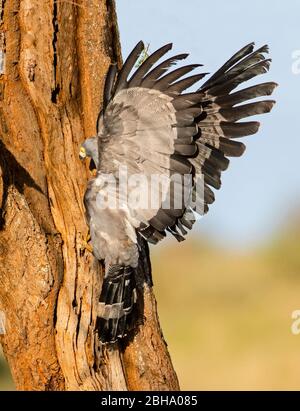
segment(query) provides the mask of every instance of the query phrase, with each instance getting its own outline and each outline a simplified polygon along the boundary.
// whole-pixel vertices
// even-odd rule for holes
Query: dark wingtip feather
[[[105,110],[112,96],[112,92],[116,77],[117,73],[117,64],[115,63],[110,65],[108,72],[106,76],[104,88],[103,105],[103,110]]]
[[[116,92],[122,89],[127,86],[127,79],[132,69],[136,63],[140,55],[145,48],[143,41],[141,41],[137,43],[137,44],[131,52],[124,63],[120,71],[116,82],[115,91]]]
[[[243,155],[246,149],[246,148],[245,144],[239,141],[233,141],[229,139],[225,138],[221,138],[220,141],[220,149],[226,156],[231,157],[239,157]]]
[[[276,103],[276,101],[274,100],[268,100],[270,101],[266,102],[266,109],[265,113],[267,113],[271,111]]]
[[[159,79],[172,65],[176,64],[177,61],[186,59],[187,58],[189,54],[185,53],[183,53],[171,57],[164,61],[154,68],[149,72],[147,74],[143,79],[141,83],[142,88],[143,87],[149,87],[151,88],[158,78]]]
[[[161,47],[167,49],[167,51],[171,50],[173,46],[173,44],[171,41],[169,44],[168,42],[165,46]]]
[[[268,84],[271,89],[271,93],[272,92],[280,85],[276,82],[273,81],[269,82],[268,82],[264,84]]]
[[[165,76],[161,77],[154,83],[153,88],[163,91],[164,91],[170,87],[175,81],[183,77],[183,75],[184,75],[201,66],[202,65],[196,64],[192,64],[190,65],[184,66],[174,70],[165,75]]]
[[[268,44],[266,44],[264,45],[258,49],[257,48],[256,52],[263,53],[269,53],[269,48]]]
[[[129,87],[135,87],[140,86],[143,78],[158,60],[163,56],[170,50],[171,50],[173,45],[172,43],[168,43],[157,50],[150,55],[141,65],[134,73],[129,81]]]
[[[273,91],[279,84],[272,82],[266,82],[246,88],[230,94],[226,94],[216,98],[215,102],[219,105],[225,108],[228,107],[232,107],[238,104],[244,103],[245,101],[253,99],[257,97],[268,96],[272,95]]]
[[[142,51],[145,47],[144,44],[144,43],[141,39],[137,44],[134,49],[138,49]]]
[[[246,56],[252,53],[254,49],[255,43],[253,42],[248,44],[241,49],[237,52],[218,69],[202,86],[201,89],[203,89],[207,88],[214,83],[214,82],[219,76],[227,71],[230,67],[234,66],[237,62],[241,60]]]

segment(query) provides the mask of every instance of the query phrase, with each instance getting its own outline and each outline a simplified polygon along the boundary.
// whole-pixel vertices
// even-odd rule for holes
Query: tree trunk
[[[84,247],[84,239],[88,230],[84,216],[83,197],[89,173],[87,166],[81,164],[78,155],[80,143],[87,137],[94,134],[97,115],[101,105],[103,82],[110,61],[122,64],[114,1],[110,0],[47,0],[0,0],[0,206],[2,210],[0,225],[0,310],[5,318],[5,332],[0,339],[17,388],[23,390],[178,390],[178,382],[160,328],[156,310],[156,304],[151,285],[151,271],[147,245],[141,255],[139,274],[139,299],[144,318],[132,340],[106,347],[99,344],[95,330],[97,304],[101,288],[103,268]]]

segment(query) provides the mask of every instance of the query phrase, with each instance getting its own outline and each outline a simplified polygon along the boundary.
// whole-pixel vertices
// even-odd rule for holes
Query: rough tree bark
[[[103,271],[84,247],[83,240],[87,232],[82,200],[89,172],[78,160],[78,147],[83,139],[95,133],[95,121],[100,107],[104,76],[111,60],[120,64],[121,58],[115,7],[113,0],[46,0],[0,0],[0,57],[4,67],[0,63],[0,206],[2,210],[0,225],[0,309],[6,317],[6,333],[0,340],[18,390],[178,390],[178,382],[160,328],[156,310],[156,303],[150,284],[150,265],[146,246],[140,266],[139,278],[140,306],[144,313],[144,320],[135,336],[124,344],[105,349],[99,345],[94,327]]]

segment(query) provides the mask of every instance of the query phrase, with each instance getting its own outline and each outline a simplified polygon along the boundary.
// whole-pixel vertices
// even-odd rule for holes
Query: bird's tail
[[[99,309],[97,323],[97,327],[99,338],[102,343],[112,343],[125,336],[126,336],[133,326],[135,314],[137,297],[136,288],[135,269],[131,267],[126,267],[118,265],[109,266],[105,274],[101,293],[99,301]]]

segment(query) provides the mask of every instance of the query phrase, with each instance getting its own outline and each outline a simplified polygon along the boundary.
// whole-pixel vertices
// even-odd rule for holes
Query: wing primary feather
[[[174,70],[162,77],[154,83],[153,88],[164,91],[166,89],[175,81],[182,77],[184,75],[201,66],[203,65],[195,64],[190,64],[192,65],[187,65]]]
[[[244,105],[238,106],[231,108],[226,108],[219,110],[220,113],[227,121],[232,122],[238,121],[238,120],[255,115],[262,114],[270,112],[276,102],[272,100],[267,101],[262,101],[250,103]]]
[[[202,90],[212,89],[211,88],[220,84],[223,84],[233,78],[259,63],[265,61],[267,61],[262,53],[268,53],[268,49],[265,45],[237,63],[236,65],[232,67],[226,72],[222,74],[211,83],[207,86],[202,86]]]
[[[143,78],[157,61],[170,50],[172,49],[172,43],[169,43],[162,47],[157,50],[149,56],[135,72],[132,76],[129,81],[129,87],[136,87],[140,86]]]
[[[135,47],[130,54],[123,65],[119,73],[116,83],[115,89],[115,93],[116,93],[124,88],[127,88],[127,79],[130,73],[137,61],[140,55],[144,49],[144,44],[141,40]]]
[[[231,94],[221,96],[216,98],[215,101],[218,105],[223,107],[232,106],[239,104],[251,99],[259,97],[271,95],[276,87],[279,86],[274,82],[268,82],[266,83],[262,83],[258,85],[252,86],[236,92]]]
[[[104,91],[103,106],[103,110],[105,110],[112,96],[112,92],[115,81],[116,76],[117,72],[117,65],[115,64],[111,64],[108,71],[105,82]]]
[[[254,47],[255,43],[251,41],[251,43],[247,45],[241,49],[236,53],[223,65],[202,85],[201,89],[208,88],[213,81],[216,79],[222,74],[225,72],[236,63],[243,58],[249,54],[253,52]]]
[[[213,95],[213,96],[225,94],[230,92],[242,83],[247,81],[255,77],[268,71],[270,65],[271,59],[265,59],[256,64],[249,67],[241,72],[236,73],[236,75],[229,80],[218,83],[214,86],[208,90],[209,94]],[[202,92],[204,90],[201,88]]]
[[[178,61],[186,59],[188,56],[187,52],[183,54],[179,54],[169,58],[161,63],[149,72],[144,78],[141,84],[142,87],[148,88],[152,88],[153,85],[156,80],[161,76],[173,65]]]
[[[200,73],[178,81],[172,84],[168,87],[167,91],[168,95],[170,93],[179,94],[193,85],[199,81],[205,76],[209,73]]]
[[[192,106],[198,104],[202,101],[203,95],[200,93],[185,93],[187,94],[182,94],[178,96],[177,96],[172,100],[172,104],[176,111],[183,110]]]
[[[221,137],[218,142],[216,147],[226,155],[230,157],[240,157],[245,151],[246,147],[242,142],[229,140],[231,139]],[[209,147],[213,147],[209,144],[205,144]]]

